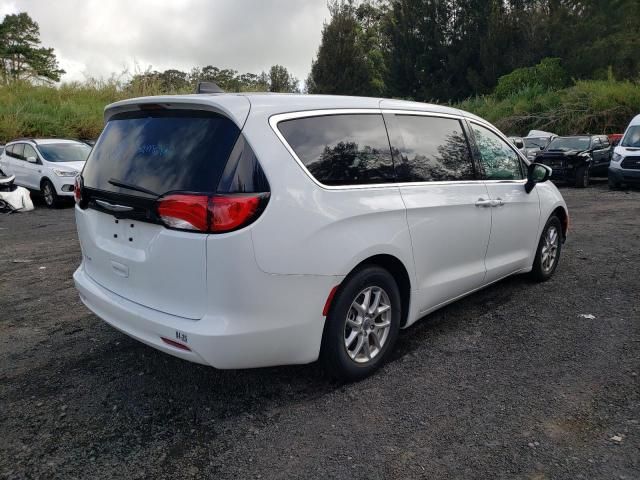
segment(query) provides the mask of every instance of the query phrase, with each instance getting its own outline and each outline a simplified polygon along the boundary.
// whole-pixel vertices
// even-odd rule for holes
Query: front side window
[[[31,157],[37,159],[37,155],[35,150],[31,145],[25,144],[24,147],[23,156],[25,160]]]
[[[521,160],[514,150],[503,140],[491,130],[476,124],[472,124],[475,140],[480,156],[480,160],[485,172],[486,179],[491,180],[519,180],[523,178],[522,167]]]
[[[382,115],[378,114],[339,114],[299,118],[280,122],[277,127],[300,160],[314,177],[323,184],[331,186],[376,184],[394,182],[395,176],[389,143]]]
[[[629,127],[623,138],[620,143],[621,146],[626,147],[636,148],[640,148],[640,125],[635,125]]]
[[[465,133],[459,120],[447,118],[415,115],[395,115],[392,131],[392,141],[396,155],[396,166],[399,182],[451,181],[473,180],[475,176],[471,154]]]

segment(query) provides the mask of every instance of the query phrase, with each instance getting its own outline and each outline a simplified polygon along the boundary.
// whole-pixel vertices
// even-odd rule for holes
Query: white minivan
[[[529,271],[538,281],[550,278],[556,270],[569,221],[566,203],[549,178],[550,168],[530,163],[495,127],[478,117],[456,109],[406,101],[340,96],[253,94],[204,94],[130,99],[106,107],[106,125],[76,183],[76,218],[83,259],[73,278],[84,304],[113,327],[155,348],[184,359],[225,369],[308,363],[321,359],[332,375],[351,380],[362,378],[378,368],[389,355],[400,331],[435,309],[510,275]]]
[[[0,156],[0,169],[7,176],[15,176],[14,184],[33,190],[41,192],[47,206],[51,208],[57,207],[66,196],[70,201],[73,197],[74,182],[75,178],[82,169],[91,150],[90,146],[85,143],[73,140],[57,139],[23,139],[9,142]]]

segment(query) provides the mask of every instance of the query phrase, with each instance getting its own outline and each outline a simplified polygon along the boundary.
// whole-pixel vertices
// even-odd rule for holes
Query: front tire
[[[531,274],[534,279],[541,282],[550,279],[554,274],[560,259],[562,247],[562,225],[559,219],[556,215],[552,215],[547,222],[543,230],[536,253]]]
[[[41,189],[41,193],[47,207],[52,208],[57,208],[60,204],[60,200],[56,192],[55,188],[50,180],[46,179],[42,182]]]
[[[608,179],[608,185],[610,190],[618,190],[621,188],[621,184],[610,177]]]
[[[575,187],[580,188],[584,188],[588,187],[589,183],[589,169],[587,165],[580,167],[576,170]]]
[[[374,372],[386,361],[396,342],[400,326],[401,312],[401,299],[398,286],[392,275],[381,267],[372,265],[363,267],[347,277],[340,287],[333,301],[326,321],[321,352],[321,360],[328,374],[336,378],[347,381],[361,380]]]

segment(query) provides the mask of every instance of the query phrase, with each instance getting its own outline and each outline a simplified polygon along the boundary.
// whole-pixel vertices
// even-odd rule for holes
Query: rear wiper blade
[[[108,180],[109,184],[119,187],[148,194],[156,197],[160,197],[160,194],[156,193],[145,188],[141,187],[125,182],[123,182],[114,178]]]

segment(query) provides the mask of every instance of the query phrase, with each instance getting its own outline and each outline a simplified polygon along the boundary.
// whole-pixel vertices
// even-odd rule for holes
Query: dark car
[[[607,135],[584,135],[578,136],[557,137],[551,141],[545,150],[538,153],[535,158],[535,162],[544,164],[552,168],[553,172],[551,178],[567,182],[579,187],[583,188],[588,186],[590,176],[606,176],[611,159],[613,150]]]

